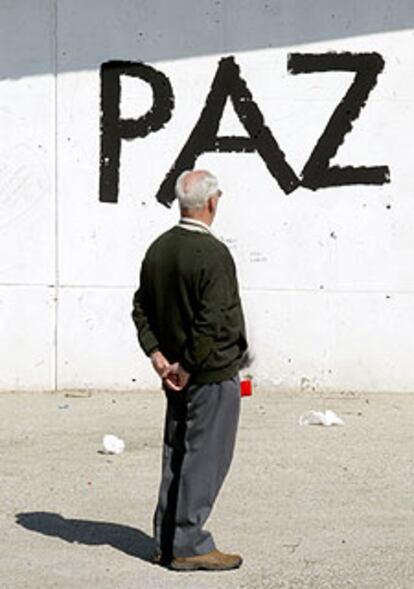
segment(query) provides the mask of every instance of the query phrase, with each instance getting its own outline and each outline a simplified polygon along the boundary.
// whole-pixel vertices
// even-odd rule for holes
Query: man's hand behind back
[[[150,356],[153,367],[163,382],[166,387],[174,391],[181,391],[187,384],[189,380],[190,374],[182,368],[179,363],[170,364],[160,350],[155,350]]]
[[[166,387],[174,391],[178,392],[182,390],[188,383],[190,375],[179,363],[173,363],[170,367],[166,376],[163,380]]]
[[[150,357],[153,367],[162,380],[167,376],[170,369],[171,365],[162,353],[158,349],[157,351],[152,352]]]

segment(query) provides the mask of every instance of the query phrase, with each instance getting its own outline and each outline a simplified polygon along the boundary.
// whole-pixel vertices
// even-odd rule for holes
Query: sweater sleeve
[[[140,278],[140,285],[133,298],[133,303],[132,318],[137,330],[138,339],[141,347],[145,354],[148,356],[160,346],[151,326],[150,315],[150,307],[148,294],[145,285],[145,259],[141,267]]]
[[[200,274],[199,295],[188,337],[181,354],[180,362],[184,369],[191,373],[199,370],[207,360],[222,329],[228,299],[229,283],[228,269],[218,260],[209,260],[202,268]]]

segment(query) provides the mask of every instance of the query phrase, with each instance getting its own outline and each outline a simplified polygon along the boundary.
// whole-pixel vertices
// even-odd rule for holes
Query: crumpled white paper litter
[[[306,413],[299,418],[299,425],[321,425],[325,426],[340,425],[340,426],[344,425],[344,421],[339,417],[331,410],[321,411],[313,411],[313,410]]]
[[[105,434],[102,441],[105,453],[112,454],[118,454],[122,453],[125,447],[124,441],[116,436],[111,434]]]

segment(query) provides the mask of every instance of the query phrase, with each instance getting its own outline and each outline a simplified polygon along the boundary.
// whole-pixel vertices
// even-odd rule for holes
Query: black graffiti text
[[[123,61],[112,61],[101,64],[101,142],[100,165],[100,200],[104,202],[118,202],[121,139],[129,140],[146,137],[149,133],[157,131],[163,127],[171,118],[174,105],[173,91],[168,78],[161,72],[143,63]],[[153,107],[144,115],[138,119],[120,119],[121,85],[121,74],[136,77],[150,84],[153,92]]]
[[[387,166],[364,167],[356,167],[350,166],[342,168],[338,166],[329,167],[329,162],[336,154],[339,147],[344,141],[345,135],[351,131],[353,122],[358,118],[366,102],[371,91],[377,83],[377,78],[384,66],[384,59],[377,53],[354,54],[350,53],[300,54],[289,54],[288,61],[288,71],[293,74],[307,74],[317,72],[345,71],[356,72],[353,82],[343,98],[336,108],[304,167],[301,176],[301,185],[314,190],[324,187],[333,186],[341,186],[353,184],[372,184],[380,185],[389,181],[389,170]]]
[[[330,162],[361,113],[384,65],[384,59],[377,53],[343,53],[303,54],[296,53],[288,55],[288,71],[294,75],[338,71],[356,72],[353,82],[333,113],[304,167],[300,176],[295,173],[276,139],[266,124],[262,113],[240,72],[240,68],[232,56],[221,59],[201,113],[187,140],[161,184],[155,198],[169,207],[174,199],[174,185],[179,174],[184,170],[193,168],[198,157],[205,152],[257,152],[284,193],[289,194],[299,186],[315,190],[325,187],[358,184],[380,185],[389,182],[389,169],[386,165],[367,167],[348,167],[330,166]],[[101,65],[101,123],[100,198],[101,202],[117,202],[118,198],[121,141],[144,137],[161,129],[170,120],[174,106],[174,98],[171,83],[163,73],[143,63],[111,61]],[[120,79],[121,75],[135,76],[150,84],[153,92],[153,107],[139,119],[120,119]],[[247,136],[219,136],[218,131],[226,103],[229,98],[240,122],[246,131]]]

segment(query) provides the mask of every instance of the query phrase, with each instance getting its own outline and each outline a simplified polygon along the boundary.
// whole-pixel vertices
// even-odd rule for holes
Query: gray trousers
[[[158,501],[153,520],[156,546],[166,560],[174,557],[204,554],[216,548],[211,534],[203,529],[230,466],[233,454],[240,409],[240,385],[239,376],[222,382],[202,385],[190,385],[181,392],[165,391],[167,399],[162,465],[162,475]]]

